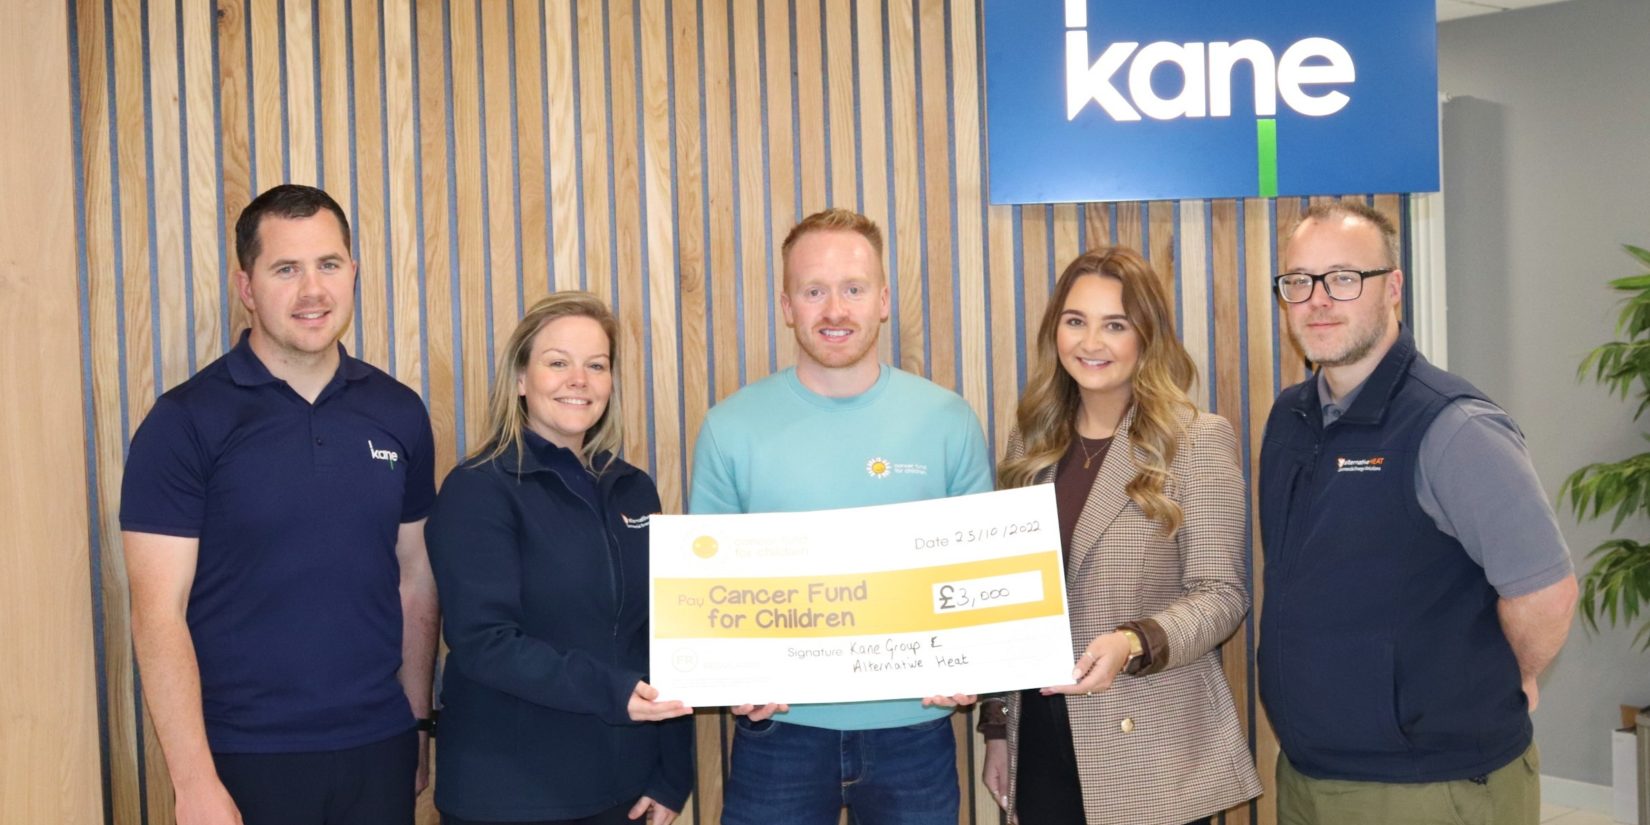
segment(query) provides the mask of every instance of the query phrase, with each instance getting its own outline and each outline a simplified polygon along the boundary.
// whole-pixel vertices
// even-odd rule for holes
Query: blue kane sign
[[[990,199],[995,204],[1433,191],[1438,187],[1436,29],[1433,0],[1341,4],[1305,0],[984,0]]]

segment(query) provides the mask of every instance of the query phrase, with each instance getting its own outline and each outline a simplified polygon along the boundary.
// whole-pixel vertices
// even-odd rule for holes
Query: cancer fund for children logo
[[[891,461],[879,456],[869,459],[866,463],[866,471],[872,478],[879,479],[886,478],[891,475],[926,475],[928,471],[926,464],[910,463],[900,463]]]
[[[702,559],[708,559],[716,555],[719,549],[719,543],[713,537],[706,535],[702,535],[692,540],[691,549],[694,555]]]

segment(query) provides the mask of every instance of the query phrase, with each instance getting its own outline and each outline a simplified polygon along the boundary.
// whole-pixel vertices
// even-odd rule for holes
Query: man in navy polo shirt
[[[132,439],[123,485],[121,518],[132,605],[132,631],[147,704],[171,774],[179,824],[364,825],[412,823],[415,797],[426,782],[427,735],[414,720],[428,717],[438,606],[423,539],[424,519],[433,502],[433,437],[419,395],[373,367],[346,355],[338,341],[352,317],[356,270],[345,213],[325,191],[285,184],[261,194],[242,212],[236,227],[238,292],[253,321],[234,349],[161,397]]]
[[[1283,752],[1276,773],[1280,825],[1418,825],[1422,823],[1533,825],[1539,820],[1539,765],[1529,714],[1538,702],[1537,679],[1561,648],[1571,623],[1578,588],[1567,549],[1516,424],[1471,384],[1426,362],[1397,318],[1403,282],[1394,227],[1383,215],[1357,201],[1315,205],[1291,234],[1275,287],[1294,342],[1319,371],[1280,396],[1267,420],[1258,487],[1266,566],[1258,667],[1262,697]]]

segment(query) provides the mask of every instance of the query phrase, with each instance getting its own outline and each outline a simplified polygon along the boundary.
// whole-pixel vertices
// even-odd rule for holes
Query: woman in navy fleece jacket
[[[595,295],[561,291],[536,303],[518,325],[499,360],[483,447],[448,475],[425,531],[441,597],[448,645],[439,736],[436,802],[446,825],[486,822],[622,823],[643,817],[651,825],[668,825],[683,807],[693,782],[691,710],[678,702],[660,702],[646,679],[648,660],[648,519],[661,505],[651,477],[614,456],[623,438],[615,377],[617,329],[612,315]]]

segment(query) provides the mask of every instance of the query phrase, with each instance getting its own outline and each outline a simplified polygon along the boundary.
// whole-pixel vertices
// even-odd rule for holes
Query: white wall
[[[1643,270],[1619,249],[1624,242],[1650,248],[1650,3],[1643,0],[1578,0],[1449,22],[1439,26],[1440,88],[1449,96],[1443,123],[1450,365],[1510,411],[1525,432],[1537,470],[1551,495],[1577,466],[1643,452],[1650,418],[1635,424],[1630,405],[1575,377],[1576,366],[1589,349],[1611,338],[1616,308],[1605,281]],[[1545,681],[1535,721],[1544,774],[1603,785],[1611,783],[1608,731],[1615,723],[1619,703],[1650,704],[1650,654],[1632,647],[1631,633],[1621,628],[1591,636],[1578,626]],[[1606,536],[1608,523],[1579,525],[1567,510],[1559,512],[1577,567],[1585,570],[1587,552]],[[1624,530],[1644,540],[1650,522],[1624,524]]]

